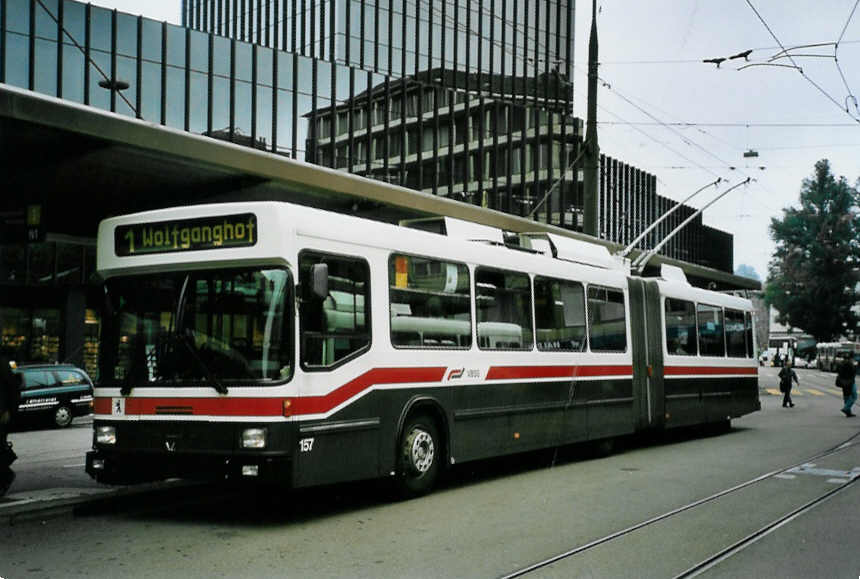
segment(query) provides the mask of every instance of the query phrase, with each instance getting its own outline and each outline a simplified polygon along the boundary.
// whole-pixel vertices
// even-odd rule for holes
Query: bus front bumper
[[[291,462],[288,456],[256,455],[244,454],[222,455],[180,453],[167,455],[163,453],[118,453],[97,449],[86,453],[86,472],[96,481],[107,484],[122,485],[176,478],[214,481],[219,480],[242,480],[250,482],[290,484],[291,479]]]

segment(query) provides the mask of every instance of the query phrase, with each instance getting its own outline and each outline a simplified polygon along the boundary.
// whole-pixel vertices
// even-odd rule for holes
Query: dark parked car
[[[49,364],[23,365],[12,370],[22,377],[19,405],[15,421],[20,424],[33,418],[50,419],[55,427],[62,428],[69,426],[74,417],[91,414],[93,402],[93,383],[85,371],[72,365]]]

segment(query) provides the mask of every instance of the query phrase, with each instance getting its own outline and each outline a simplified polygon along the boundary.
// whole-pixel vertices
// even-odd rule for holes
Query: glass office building
[[[0,5],[0,82],[184,131],[200,134],[534,219],[570,229],[582,229],[582,182],[575,162],[582,146],[582,121],[573,117],[574,0],[186,0],[182,1],[183,27],[68,0],[1,0]],[[0,239],[0,288],[13,297],[0,300],[3,336],[45,359],[63,359],[73,349],[62,345],[69,320],[83,319],[97,327],[88,293],[95,231],[52,231],[43,242],[24,244]],[[676,202],[657,194],[656,177],[610,157],[601,157],[599,235],[605,239],[626,243]],[[664,255],[731,272],[732,236],[704,226],[699,218],[662,251]],[[2,211],[23,211],[30,201],[14,192],[0,203]],[[650,241],[658,240],[693,211],[685,206]],[[28,307],[34,288],[44,291],[45,298]]]
[[[312,99],[292,112],[294,132],[288,153],[304,160],[573,229],[582,230],[582,184],[575,164],[583,140],[582,120],[572,117],[575,0],[297,0],[182,0],[182,19],[186,27],[312,59],[318,64],[301,76],[312,89]],[[656,177],[610,157],[602,156],[600,177],[599,236],[625,245],[677,203],[656,193]],[[665,255],[731,272],[732,238],[726,233],[704,226],[699,217],[663,249]],[[650,237],[652,246],[694,211],[684,206]]]
[[[538,0],[425,1],[405,2],[366,0],[319,1],[189,0],[183,3],[183,21],[188,28],[201,30],[312,59],[315,65],[300,76],[312,90],[312,99],[294,111],[296,134],[289,153],[308,161],[522,215],[549,211],[557,224],[564,220],[564,207],[573,208],[575,192],[570,172],[565,172],[580,141],[581,124],[572,115],[573,2]],[[560,178],[557,196],[550,203],[536,207],[549,187]],[[573,224],[574,214],[568,210],[568,225]]]

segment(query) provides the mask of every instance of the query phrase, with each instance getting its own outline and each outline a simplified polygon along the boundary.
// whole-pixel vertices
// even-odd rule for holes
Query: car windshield
[[[101,383],[125,388],[149,385],[210,385],[221,391],[224,384],[269,383],[281,382],[291,377],[292,345],[290,330],[290,273],[284,269],[252,269],[244,268],[165,273],[111,278],[105,284],[105,307],[100,366]]]

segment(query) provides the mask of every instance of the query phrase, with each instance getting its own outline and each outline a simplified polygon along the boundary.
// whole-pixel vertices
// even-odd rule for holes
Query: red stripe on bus
[[[289,415],[313,414],[326,412],[374,385],[383,384],[441,382],[447,368],[442,367],[434,368],[379,368],[368,371],[333,391],[323,396],[271,398],[253,398],[231,397],[226,398],[130,397],[125,398],[125,415],[168,415],[172,414],[220,416],[282,416],[284,400],[288,398],[291,402]],[[94,414],[110,415],[112,399],[108,397],[97,397],[94,401]]]
[[[226,398],[138,397],[126,397],[125,402],[125,415],[169,415],[173,414],[219,416],[280,416],[284,413],[283,405],[285,398],[253,398],[231,397]],[[409,383],[424,383],[441,382],[447,369],[443,367],[425,368],[379,368],[368,371],[324,396],[290,397],[289,415],[319,414],[327,412],[374,385]],[[632,365],[612,366],[504,366],[490,367],[486,380],[588,377],[603,376],[632,376]],[[665,367],[665,376],[694,375],[727,375],[732,374],[757,375],[757,367],[676,367]],[[112,399],[107,397],[96,397],[94,401],[94,413],[100,415],[110,415]]]
[[[326,412],[339,405],[348,399],[374,385],[385,384],[414,383],[441,382],[447,367],[438,367],[434,368],[376,368],[363,374],[328,394],[323,396],[292,398],[291,414],[317,414]]]
[[[689,375],[735,375],[739,374],[748,375],[757,375],[758,371],[758,367],[717,367],[709,366],[705,367],[701,366],[668,366],[664,368],[664,375],[668,376]]]
[[[491,367],[487,375],[487,380],[516,379],[543,378],[564,378],[623,375],[627,377],[632,376],[632,365],[620,365],[618,366],[513,366]]]

